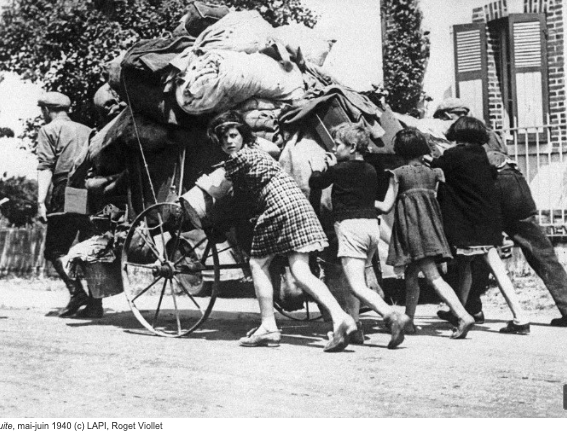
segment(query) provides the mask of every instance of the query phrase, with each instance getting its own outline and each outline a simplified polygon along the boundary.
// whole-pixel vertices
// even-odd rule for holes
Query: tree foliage
[[[44,83],[45,90],[61,92],[73,97],[72,118],[93,128],[97,119],[92,100],[96,91],[106,80],[103,73],[105,64],[138,40],[162,36],[175,28],[187,9],[188,0],[15,0],[4,11],[0,20],[0,70],[12,71],[31,81]],[[224,4],[237,10],[257,9],[266,20],[275,26],[297,21],[312,27],[315,23],[315,16],[310,10],[303,7],[300,0],[208,0],[207,3]]]
[[[0,179],[0,199],[9,198],[8,202],[1,205],[0,208],[1,212],[11,225],[18,227],[33,223],[37,214],[37,182],[23,177],[13,177]]]
[[[9,138],[13,138],[14,136],[14,132],[11,128],[7,127],[0,127],[0,138],[4,137]]]
[[[388,101],[394,111],[408,113],[415,109],[423,96],[423,81],[429,55],[429,37],[421,30],[422,14],[418,6],[418,0],[382,0],[382,14],[384,26],[383,57],[384,86],[389,92]]]

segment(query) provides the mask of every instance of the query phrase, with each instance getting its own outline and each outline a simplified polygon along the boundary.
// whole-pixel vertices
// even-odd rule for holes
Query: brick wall
[[[546,13],[548,33],[547,45],[548,53],[549,88],[550,106],[550,113],[551,121],[555,123],[564,123],[567,121],[565,103],[565,73],[564,66],[565,58],[564,35],[565,31],[563,21],[564,6],[562,0],[549,1]]]
[[[563,13],[567,13],[563,0],[524,0],[524,13],[546,13],[549,89],[549,105],[550,119],[552,123],[567,123],[567,110],[565,106],[566,94],[564,62],[565,62],[564,27]],[[503,104],[499,74],[497,67],[500,51],[500,44],[496,32],[487,27],[488,84],[489,94],[489,117],[486,121],[493,128],[498,129],[503,128]],[[488,22],[501,16],[504,9],[495,2],[491,2],[482,7],[472,9],[472,22]]]

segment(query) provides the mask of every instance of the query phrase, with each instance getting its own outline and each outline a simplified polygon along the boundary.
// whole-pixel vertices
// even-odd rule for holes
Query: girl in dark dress
[[[471,262],[477,255],[482,257],[491,269],[497,281],[499,287],[513,314],[513,320],[504,328],[499,331],[503,333],[516,333],[517,326],[522,326],[525,334],[529,333],[529,325],[524,316],[505,266],[495,247],[502,244],[502,222],[494,184],[497,172],[490,166],[485,150],[482,145],[488,142],[489,138],[487,130],[483,122],[475,118],[465,116],[460,118],[452,125],[447,133],[447,139],[456,142],[456,146],[447,150],[437,159],[432,161],[431,167],[441,168],[445,175],[445,187],[439,197],[445,231],[449,243],[456,255],[459,279],[458,295],[462,303],[466,304],[472,281]]]
[[[436,264],[452,259],[449,245],[444,234],[440,208],[436,198],[437,183],[444,181],[443,171],[439,169],[431,169],[423,164],[422,157],[430,152],[426,138],[415,128],[408,128],[398,132],[394,139],[394,152],[405,159],[407,164],[394,170],[389,191],[384,202],[377,202],[378,208],[386,213],[395,205],[394,221],[387,260],[387,264],[397,267],[404,267],[406,290],[406,313],[412,320],[408,332],[415,332],[413,321],[419,297],[418,275],[421,270],[429,284],[449,307],[458,319],[457,327],[451,337],[455,339],[463,339],[474,324],[474,318],[467,313],[451,286],[441,277]]]
[[[273,288],[269,270],[270,264],[276,255],[282,255],[288,258],[292,274],[302,288],[318,302],[329,311],[333,322],[333,334],[323,351],[334,352],[343,350],[349,344],[349,335],[357,330],[356,322],[343,311],[324,283],[311,273],[308,261],[310,252],[322,250],[328,245],[327,238],[311,205],[296,183],[281,167],[278,163],[264,151],[257,149],[253,135],[238,113],[230,111],[215,117],[209,125],[209,136],[214,142],[219,144],[228,157],[225,163],[226,177],[233,185],[236,194],[241,190],[251,201],[251,209],[255,222],[250,257],[250,266],[261,314],[261,325],[239,340],[242,346],[278,346],[282,336],[276,325],[273,304]]]

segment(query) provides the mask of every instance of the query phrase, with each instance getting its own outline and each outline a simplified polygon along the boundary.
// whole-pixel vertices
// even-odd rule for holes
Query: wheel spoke
[[[182,256],[174,262],[174,265],[178,265],[179,263],[180,262],[185,259],[187,255],[193,252],[207,240],[207,239],[205,236],[204,238],[192,247],[186,254]]]
[[[219,254],[232,249],[232,248],[233,247],[229,246],[223,249],[219,250],[218,251]]]
[[[176,319],[177,323],[178,333],[180,335],[182,334],[181,325],[177,303],[177,301],[174,288],[173,286],[172,279],[170,281],[170,287],[172,292],[172,296],[175,310]]]
[[[157,249],[154,242],[149,233],[145,234],[143,231],[144,229],[147,230],[147,224],[146,227],[139,230],[137,227],[136,231],[144,240],[159,260],[163,260],[163,257]]]
[[[212,243],[213,242],[209,241],[208,242],[202,256],[201,261],[202,264],[205,264],[207,258],[208,258],[212,248]]]
[[[185,293],[186,293],[193,303],[201,313],[202,314],[204,313],[203,309],[201,307],[197,302],[193,296],[188,291],[177,278],[175,275],[174,277],[173,277]]]
[[[141,264],[130,262],[125,262],[124,265],[126,265],[143,268],[148,269],[154,269],[155,265],[145,264]]]
[[[163,221],[161,213],[158,213],[158,217],[160,224],[159,226],[160,232],[163,248],[165,259],[167,261],[169,260],[166,246],[165,237],[163,227]]]
[[[155,278],[153,282],[144,289],[134,297],[132,299],[132,303],[136,301],[138,298],[146,292],[161,279],[161,276],[159,276]]]
[[[175,253],[178,249],[180,244],[180,239],[182,227],[184,222],[183,215],[184,214],[182,214],[180,223],[175,235],[173,235],[174,243],[173,250],[171,251],[172,259],[175,258]],[[181,255],[182,257],[185,255]]]
[[[167,281],[167,279],[164,279],[164,281],[160,295],[160,296],[157,308],[156,309],[155,315],[152,323],[152,327],[155,328],[155,326],[161,307],[162,302],[166,287]]]

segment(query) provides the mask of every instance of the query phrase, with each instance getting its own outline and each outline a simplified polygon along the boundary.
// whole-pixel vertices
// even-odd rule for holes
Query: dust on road
[[[122,294],[105,300],[105,318],[91,321],[45,317],[46,313],[65,304],[66,293],[58,290],[47,292],[25,287],[4,287],[0,281],[0,337],[2,344],[0,391],[0,412],[5,417],[364,417],[544,416],[564,417],[562,389],[567,380],[565,340],[567,330],[545,326],[557,313],[550,309],[531,314],[532,332],[530,336],[500,335],[497,330],[511,317],[508,312],[495,307],[486,310],[488,323],[476,327],[464,341],[449,340],[450,328],[435,317],[436,305],[419,306],[417,324],[422,327],[419,335],[409,336],[398,350],[386,350],[389,335],[383,330],[382,321],[374,314],[364,314],[363,321],[369,339],[364,346],[349,346],[344,353],[328,354],[322,351],[329,325],[321,322],[307,324],[281,319],[279,324],[283,331],[283,342],[279,348],[242,348],[237,345],[238,338],[258,323],[257,305],[254,299],[219,299],[211,317],[201,329],[186,338],[171,339],[152,336],[137,323]]]

